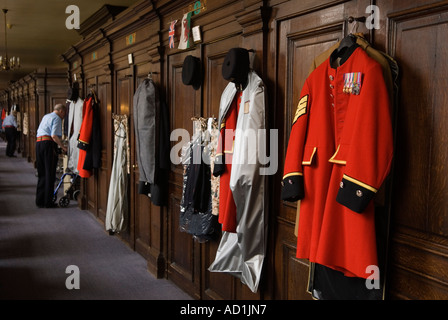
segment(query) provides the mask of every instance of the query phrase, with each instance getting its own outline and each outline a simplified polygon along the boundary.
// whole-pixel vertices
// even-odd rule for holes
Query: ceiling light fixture
[[[11,58],[8,59],[7,48],[7,28],[6,15],[8,11],[8,9],[3,9],[3,10],[5,21],[4,28],[5,26],[5,54],[4,56],[0,56],[0,71],[6,71],[15,69],[20,68],[20,58],[15,56]]]

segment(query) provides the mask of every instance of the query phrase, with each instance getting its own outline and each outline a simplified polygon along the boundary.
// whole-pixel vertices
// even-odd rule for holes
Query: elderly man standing
[[[16,115],[16,111],[12,111],[8,116],[6,116],[3,122],[2,126],[5,132],[7,142],[6,155],[9,157],[16,157],[14,154],[16,147],[17,125]]]
[[[37,131],[36,154],[36,162],[38,174],[38,180],[36,194],[36,205],[41,208],[44,207],[49,208],[58,206],[53,201],[53,196],[56,174],[57,161],[58,159],[57,146],[59,145],[64,153],[66,152],[66,148],[63,144],[61,139],[62,135],[62,120],[66,114],[66,106],[62,104],[56,104],[53,112],[45,115],[42,120]]]

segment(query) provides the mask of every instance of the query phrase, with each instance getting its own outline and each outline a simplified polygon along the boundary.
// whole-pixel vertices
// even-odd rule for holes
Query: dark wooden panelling
[[[168,234],[169,237],[168,242],[168,278],[192,296],[196,298],[200,298],[200,281],[198,263],[200,260],[200,253],[199,244],[195,243],[191,235],[179,231],[179,221],[180,203],[181,199],[172,194],[170,196],[170,220]]]
[[[93,173],[90,178],[84,179],[85,186],[86,188],[84,193],[87,209],[91,212],[96,216],[98,216],[98,193],[100,192],[99,187],[97,183],[97,176]],[[86,86],[89,90],[91,89],[96,91],[97,83],[97,76],[93,76],[86,79]]]
[[[294,235],[294,225],[291,223],[282,219],[278,219],[277,221],[276,236],[277,234],[275,252],[276,252],[275,267],[276,270],[274,282],[275,295],[276,299],[288,299],[309,300],[311,299],[311,295],[307,293],[307,286],[309,271],[309,265],[307,261],[300,260],[295,258],[296,246],[296,238]]]
[[[131,115],[133,92],[133,73],[131,68],[124,68],[116,72],[116,101],[113,113],[120,115],[128,115],[128,141],[130,149],[134,144],[133,125]],[[127,228],[124,232],[120,233],[120,237],[132,248],[134,249],[135,241],[134,237],[135,227],[135,216],[134,212],[135,202],[133,190],[133,183],[132,174],[128,180],[128,188],[127,192],[128,202],[128,219]],[[132,149],[130,153],[131,159],[128,159],[128,163],[131,167],[134,161]],[[108,121],[113,121],[111,117]]]
[[[277,47],[271,46],[271,57],[276,57],[276,62],[272,61],[267,65],[274,66],[269,70],[276,76],[275,85],[275,101],[277,112],[273,115],[275,128],[280,128],[279,137],[283,140],[279,144],[279,150],[281,154],[279,158],[280,167],[274,182],[279,185],[282,174],[282,166],[288,143],[294,111],[300,97],[300,92],[305,81],[308,76],[312,62],[316,56],[325,51],[344,36],[344,16],[349,15],[353,11],[355,15],[356,2],[350,9],[341,5],[328,6],[322,9],[302,8],[304,13],[291,16],[278,16],[270,23],[275,32],[270,33],[272,42],[277,43]],[[279,299],[312,299],[311,295],[307,291],[307,287],[309,272],[308,262],[300,260],[295,258],[296,245],[297,239],[294,234],[294,229],[297,208],[296,203],[280,202],[279,188],[274,188],[273,209],[276,214],[275,218],[270,219],[275,221],[274,238],[275,257],[273,257],[274,279],[274,298]],[[283,12],[280,7],[278,13]],[[288,6],[293,4],[283,4]]]
[[[101,166],[97,172],[98,176],[97,177],[98,183],[97,216],[100,221],[104,222],[106,217],[107,207],[108,188],[112,166],[112,158],[107,156],[113,153],[113,143],[110,138],[112,135],[111,110],[112,97],[110,76],[106,76],[104,77],[100,77],[99,80],[97,96],[100,102],[101,135],[102,152],[101,153]]]
[[[220,101],[222,93],[228,83],[222,76],[222,64],[227,53],[231,48],[240,46],[240,37],[234,36],[214,43],[205,45],[203,50],[204,62],[204,105],[204,117],[213,117],[218,118]],[[235,278],[227,274],[210,272],[209,273],[208,268],[214,260],[219,243],[219,237],[215,240],[211,241],[203,245],[202,272],[202,299],[235,299],[237,288]]]
[[[168,221],[168,253],[167,257],[168,269],[168,277],[191,295],[197,298],[200,298],[200,245],[194,242],[192,236],[179,230],[179,224],[180,204],[182,192],[183,169],[181,165],[172,164],[171,167],[169,191],[170,203]],[[184,59],[188,55],[193,55],[200,58],[200,51],[198,47],[197,49],[168,56],[168,61],[167,66],[168,70],[167,75],[168,101],[170,117],[170,124],[171,130],[180,129],[188,130],[191,137],[192,131],[192,117],[201,115],[201,90],[194,90],[192,86],[187,86],[182,83],[182,68]],[[181,141],[185,143],[188,141]]]
[[[281,202],[279,193],[283,162],[290,131],[292,116],[312,59],[348,33],[347,16],[366,16],[365,9],[372,2],[365,0],[310,0],[234,1],[210,2],[206,13],[192,17],[193,24],[202,27],[203,42],[190,50],[168,49],[168,24],[172,18],[179,18],[189,2],[177,1],[142,1],[77,44],[64,55],[70,63],[70,72],[77,75],[84,97],[88,92],[88,86],[93,83],[100,99],[103,138],[102,165],[97,175],[84,182],[85,202],[81,198],[81,207],[87,208],[104,222],[113,152],[112,113],[130,114],[131,171],[129,191],[130,201],[129,229],[119,237],[148,260],[148,269],[158,277],[166,276],[197,299],[311,299],[306,291],[308,276],[308,261],[295,259],[296,239],[294,232],[297,204]],[[191,236],[179,230],[179,206],[182,190],[182,166],[171,166],[168,209],[155,207],[147,197],[137,194],[138,172],[136,168],[132,118],[132,97],[136,87],[149,70],[159,72],[155,77],[167,99],[171,129],[182,128],[192,132],[191,116],[218,116],[220,96],[227,82],[221,77],[222,62],[228,50],[236,45],[256,50],[254,68],[267,84],[269,125],[278,130],[279,166],[277,174],[270,178],[269,251],[260,292],[254,294],[236,278],[225,274],[208,272],[207,268],[214,259],[219,240],[203,244],[195,243]],[[448,206],[447,150],[443,147],[447,144],[447,73],[448,1],[402,0],[377,0],[381,16],[379,30],[368,30],[362,25],[357,29],[373,41],[372,45],[396,58],[400,67],[400,100],[395,114],[396,145],[390,209],[392,220],[392,242],[386,287],[391,298],[410,299],[446,299],[448,295]],[[41,118],[57,101],[65,99],[67,83],[60,94],[46,89],[47,72],[40,70],[25,81],[28,87],[16,85],[10,96],[2,96],[1,101],[14,101],[26,105],[30,116],[29,159],[35,161],[34,143],[36,131]],[[182,64],[185,56],[190,54],[200,57],[204,68],[204,84],[198,92],[181,82]],[[124,37],[135,32],[137,40],[136,44],[126,45]],[[134,65],[128,65],[127,54],[133,53]]]
[[[20,112],[24,113],[28,113],[28,135],[24,136],[20,136],[17,142],[18,152],[22,152],[22,156],[26,157],[30,162],[35,163],[36,158],[35,149],[36,133],[41,120],[45,114],[53,111],[54,104],[63,103],[65,106],[68,82],[66,78],[66,71],[62,69],[55,69],[39,68],[34,72],[11,84],[8,89],[0,93],[0,100],[3,107],[9,109],[15,104],[19,106]]]
[[[131,172],[133,184],[133,194],[135,222],[135,250],[147,259],[149,258],[149,251],[151,246],[150,235],[151,217],[153,209],[150,198],[144,195],[138,195],[139,173],[137,154],[136,139],[133,139],[132,149],[134,154],[131,168]],[[136,88],[141,83],[144,77],[141,76],[137,78],[137,83]],[[134,122],[134,113],[130,121]],[[134,134],[135,130],[131,133]],[[132,113],[133,111],[133,105],[132,107]]]
[[[441,94],[448,83],[445,76],[448,71],[446,63],[448,56],[446,48],[440,44],[448,37],[448,11],[436,11],[430,14],[425,9],[425,16],[416,15],[415,11],[412,16],[404,15],[394,15],[391,19],[391,53],[397,57],[401,67],[401,85],[402,91],[400,104],[398,109],[396,162],[404,165],[397,166],[395,174],[400,184],[396,184],[396,188],[394,194],[396,198],[394,209],[397,213],[396,223],[433,233],[447,236],[448,231],[446,221],[448,202],[445,196],[448,192],[447,173],[446,165],[448,158],[448,150],[438,147],[446,144],[448,140],[444,129],[448,123],[448,113],[443,106],[447,104],[448,100],[446,96]],[[409,193],[415,193],[415,197],[409,198]],[[419,45],[414,44],[418,39]]]
[[[448,227],[447,223],[448,209],[446,195],[448,191],[447,170],[448,151],[442,147],[447,144],[448,113],[445,107],[448,103],[448,98],[444,93],[448,82],[446,78],[448,54],[446,41],[441,40],[448,38],[448,6],[446,2],[427,4],[393,1],[394,6],[389,2],[383,4],[388,18],[387,46],[389,53],[397,59],[400,67],[400,97],[396,112],[396,142],[392,197],[392,226],[391,265],[388,276],[390,296],[394,298],[415,299],[446,299],[448,295]]]

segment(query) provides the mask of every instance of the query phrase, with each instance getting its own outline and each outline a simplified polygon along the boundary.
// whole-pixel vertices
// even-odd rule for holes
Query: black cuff
[[[225,170],[224,155],[218,155],[215,159],[213,172],[213,176],[217,177],[223,174]]]
[[[293,175],[295,176],[290,176],[283,179],[282,184],[282,189],[281,198],[286,201],[293,202],[297,201],[303,198],[304,196],[304,183],[303,176],[301,175]]]
[[[376,193],[370,190],[344,178],[343,177],[336,199],[337,202],[358,213],[362,213],[366,208],[369,203]]]
[[[80,149],[87,151],[89,146],[89,144],[81,142],[82,141],[78,141],[78,143],[77,147]]]
[[[141,194],[149,196],[151,195],[151,183],[143,181],[139,181],[138,189],[138,193]]]

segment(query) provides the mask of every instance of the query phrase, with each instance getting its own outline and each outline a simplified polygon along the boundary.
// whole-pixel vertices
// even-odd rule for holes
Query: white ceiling
[[[66,28],[66,21],[70,14],[65,13],[68,5],[77,5],[80,11],[80,19],[81,23],[106,4],[128,7],[140,0],[0,0],[0,55],[4,57],[4,16],[1,9],[8,9],[6,22],[11,25],[11,29],[7,29],[8,57],[16,56],[20,57],[22,67],[16,71],[0,72],[0,91],[8,86],[8,81],[17,80],[41,67],[68,67],[65,63],[61,61],[61,55],[82,39],[76,30],[70,30]]]

